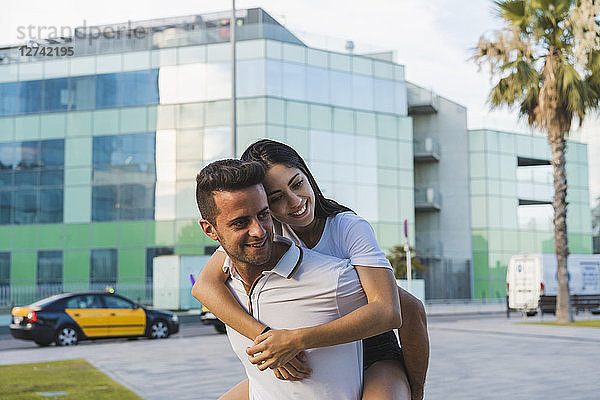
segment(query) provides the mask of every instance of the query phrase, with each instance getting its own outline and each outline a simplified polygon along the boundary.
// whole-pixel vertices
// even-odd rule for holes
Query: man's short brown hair
[[[196,199],[199,210],[203,218],[207,220],[214,225],[219,212],[213,197],[214,192],[223,191],[235,191],[244,189],[262,183],[265,176],[265,170],[263,165],[257,162],[251,161],[243,161],[236,159],[225,159],[213,162],[205,167],[197,174],[196,181],[197,185],[196,190]]]

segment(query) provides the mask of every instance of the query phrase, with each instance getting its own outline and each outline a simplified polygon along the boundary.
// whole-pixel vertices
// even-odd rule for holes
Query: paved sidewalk
[[[425,399],[438,400],[467,399],[530,400],[534,399],[589,400],[600,398],[600,383],[598,365],[600,358],[600,329],[592,328],[527,325],[520,324],[522,318],[507,319],[503,316],[449,317],[430,318],[431,359]],[[6,364],[80,358],[84,358],[145,398],[149,400],[170,398],[185,399],[214,399],[244,378],[243,368],[233,353],[225,336],[213,334],[209,326],[201,336],[187,337],[176,336],[165,340],[151,340],[100,342],[68,348],[53,347],[0,351],[0,364]]]

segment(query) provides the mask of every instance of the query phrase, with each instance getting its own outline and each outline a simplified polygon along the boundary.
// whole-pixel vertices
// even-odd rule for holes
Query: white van
[[[527,312],[531,314],[538,310],[541,296],[556,296],[558,291],[556,254],[524,254],[511,257],[507,272],[507,286],[508,306],[509,310],[517,310]],[[593,296],[600,296],[600,254],[573,254],[568,256],[567,265],[569,277],[569,285],[570,295]]]

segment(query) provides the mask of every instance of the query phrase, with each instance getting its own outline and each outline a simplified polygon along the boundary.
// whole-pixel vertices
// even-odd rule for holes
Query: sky
[[[487,97],[492,84],[487,70],[479,70],[470,58],[479,37],[500,27],[501,22],[494,14],[492,0],[372,0],[368,2],[352,0],[266,0],[262,1],[236,0],[236,8],[261,7],[292,31],[304,35],[313,47],[326,47],[342,51],[346,39],[356,42],[356,51],[393,50],[396,55],[396,61],[404,65],[407,79],[467,107],[468,111],[468,128],[473,129],[485,128],[529,133],[527,126],[518,120],[515,112],[504,110],[490,112]],[[232,2],[228,0],[126,0],[79,1],[71,0],[55,0],[51,2],[36,0],[23,1],[3,0],[0,18],[0,45],[19,43],[18,37],[19,27],[75,27],[83,25],[113,24],[137,20],[197,14],[230,9]]]

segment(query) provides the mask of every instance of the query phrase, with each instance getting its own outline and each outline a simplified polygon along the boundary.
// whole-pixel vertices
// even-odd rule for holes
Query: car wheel
[[[169,335],[169,330],[166,322],[162,320],[155,320],[150,327],[148,335],[149,338],[154,339],[158,339],[167,338]]]
[[[78,344],[79,335],[76,329],[72,326],[63,326],[57,330],[56,337],[56,344],[59,346],[73,346]]]
[[[217,321],[214,325],[216,331],[220,334],[224,334],[226,333],[226,329],[225,324],[220,321]]]

